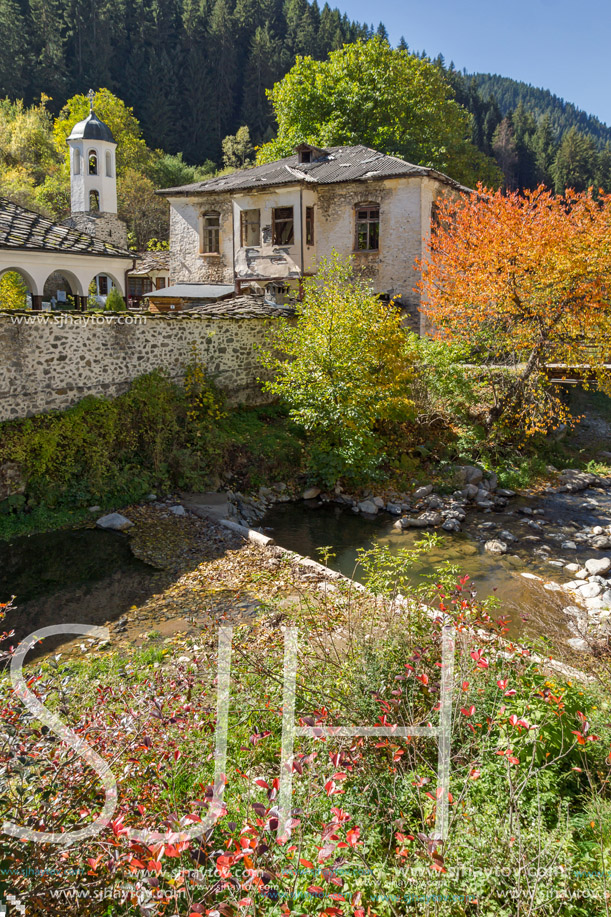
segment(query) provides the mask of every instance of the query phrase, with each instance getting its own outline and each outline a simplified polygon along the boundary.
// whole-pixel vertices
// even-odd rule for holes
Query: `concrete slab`
[[[227,517],[229,508],[226,492],[185,493],[180,494],[182,505],[189,511],[202,518],[207,518],[217,521]]]

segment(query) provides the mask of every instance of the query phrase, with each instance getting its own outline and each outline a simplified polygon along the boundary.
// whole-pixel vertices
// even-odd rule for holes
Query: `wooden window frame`
[[[313,206],[306,206],[305,215],[305,244],[312,247],[315,243],[315,207]]]
[[[373,202],[355,205],[355,231],[354,252],[376,252],[380,250],[380,204]],[[362,236],[364,232],[365,244],[361,246]]]
[[[209,211],[201,214],[201,224],[200,253],[204,255],[209,255],[216,256],[220,255],[220,213],[217,211]],[[216,226],[213,223],[207,224],[207,220],[216,220]]]
[[[294,206],[287,206],[285,207],[272,208],[272,245],[280,247],[289,247],[295,244]],[[283,241],[283,237],[286,233],[286,227],[289,227],[288,238]],[[277,216],[283,212],[290,212],[290,216]]]
[[[251,248],[260,247],[261,243],[261,212],[259,207],[240,210],[240,244],[242,248]],[[258,227],[256,243],[248,242],[247,238],[248,232],[248,226],[256,226]],[[257,214],[256,220],[248,217],[252,214]]]

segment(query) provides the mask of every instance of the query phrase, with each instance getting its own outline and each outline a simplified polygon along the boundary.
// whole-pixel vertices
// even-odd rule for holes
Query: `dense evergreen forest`
[[[56,115],[71,96],[104,86],[134,109],[149,148],[183,154],[185,163],[222,165],[224,139],[246,124],[255,145],[271,139],[275,130],[273,112],[265,92],[291,68],[297,55],[308,55],[321,60],[343,44],[376,34],[386,38],[386,28],[351,21],[344,13],[311,0],[53,0],[0,0],[0,96],[32,105],[44,95],[50,98],[46,109]],[[471,138],[480,151],[495,158],[502,171],[506,188],[529,188],[542,181],[559,191],[570,185],[581,189],[593,183],[611,191],[611,128],[546,91],[502,77],[458,72],[440,56],[435,62],[454,89],[457,101],[471,113]],[[404,38],[399,47],[408,48]]]
[[[522,104],[537,120],[548,114],[554,133],[560,138],[572,128],[589,135],[601,145],[611,141],[611,128],[601,122],[598,118],[579,109],[571,103],[553,94],[548,90],[534,87],[526,83],[497,75],[477,73],[468,78],[474,82],[481,97],[487,101],[493,97],[502,115],[507,116]]]

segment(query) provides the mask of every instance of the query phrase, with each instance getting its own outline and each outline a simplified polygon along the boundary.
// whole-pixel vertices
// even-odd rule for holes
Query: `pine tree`
[[[28,78],[27,74],[29,54],[25,19],[16,0],[0,0],[0,89],[1,95],[14,99],[25,96],[28,84]]]
[[[516,188],[518,155],[511,120],[505,117],[494,132],[492,145],[495,158],[504,176],[504,187],[508,190],[512,190]]]
[[[596,154],[594,142],[590,137],[579,132],[574,126],[563,136],[552,170],[556,193],[562,193],[568,188],[572,188],[577,191],[583,191],[593,182],[596,165]]]
[[[601,189],[607,193],[611,192],[611,141],[605,145],[605,146],[599,153],[596,161],[595,180],[595,189]]]
[[[553,187],[553,177],[552,170],[558,149],[558,145],[552,125],[550,115],[546,114],[539,121],[532,139],[532,148],[535,156],[536,176],[537,184],[542,183],[549,187]]]
[[[266,132],[273,122],[272,106],[266,95],[266,89],[271,88],[280,76],[276,62],[279,51],[279,43],[272,36],[268,25],[257,29],[253,38],[245,72],[241,118],[242,122],[250,126],[253,139],[257,143],[263,140]]]

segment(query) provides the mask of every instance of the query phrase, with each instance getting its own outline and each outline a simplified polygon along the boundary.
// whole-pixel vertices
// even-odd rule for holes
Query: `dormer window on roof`
[[[298,160],[299,164],[307,164],[328,155],[328,151],[306,143],[301,143],[294,148],[298,155]]]

